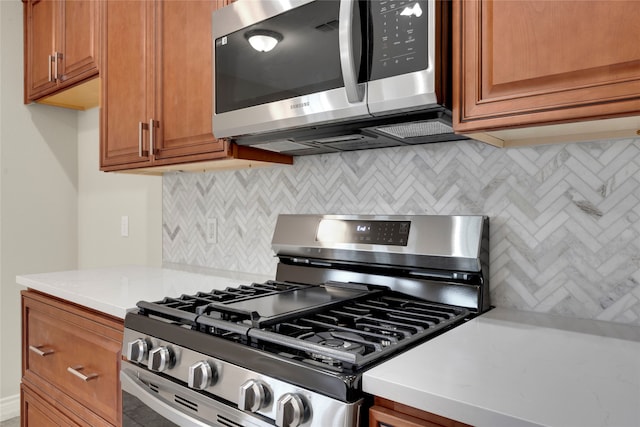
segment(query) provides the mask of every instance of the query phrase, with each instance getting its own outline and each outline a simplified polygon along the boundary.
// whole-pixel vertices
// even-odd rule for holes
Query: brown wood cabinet
[[[101,10],[104,2],[97,0],[24,0],[25,78],[25,103],[38,101],[97,76],[100,45],[99,31]]]
[[[214,10],[225,5],[227,0],[177,1],[107,1],[102,68],[101,155],[101,169],[106,171],[121,170],[148,172],[183,169],[182,165],[195,162],[195,166],[183,168],[196,169],[203,167],[203,161],[235,160],[230,167],[241,167],[241,160],[258,165],[264,162],[292,163],[291,157],[248,148],[236,147],[214,137],[212,131],[212,52],[211,15]]]
[[[454,5],[453,35],[454,101],[454,130],[467,133],[531,126],[640,115],[640,2],[595,0],[548,1],[526,0],[455,0]]]
[[[122,320],[33,291],[22,291],[22,359],[21,420],[22,426],[64,425],[77,426],[121,426],[122,408],[119,375],[122,339],[124,326]]]
[[[383,398],[375,397],[375,405],[369,409],[369,427],[472,427],[469,425],[456,421],[428,412],[424,411]]]

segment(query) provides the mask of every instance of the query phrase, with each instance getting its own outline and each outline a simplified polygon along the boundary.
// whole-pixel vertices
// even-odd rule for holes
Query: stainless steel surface
[[[122,352],[126,351],[127,344],[141,338],[149,339],[153,348],[171,347],[175,353],[176,364],[162,373],[184,383],[188,382],[189,367],[205,359],[218,374],[217,381],[202,390],[229,402],[237,408],[241,387],[249,381],[255,381],[267,385],[270,397],[267,405],[256,411],[260,415],[275,421],[277,414],[277,400],[288,393],[303,397],[313,412],[304,427],[324,427],[328,426],[345,427],[357,426],[358,412],[362,401],[346,403],[288,383],[284,381],[246,369],[232,363],[212,358],[204,354],[152,337],[141,337],[138,332],[125,328]],[[129,377],[136,384],[135,378],[139,377],[158,386],[161,390],[166,387],[169,393],[175,393],[188,396],[198,402],[198,411],[214,410],[220,411],[220,403],[185,387],[176,385],[160,376],[148,371],[141,365],[123,361],[120,378]],[[235,408],[230,413],[235,414],[232,419],[246,413]],[[136,392],[142,390],[127,388],[123,379],[123,388],[137,396]],[[261,424],[249,417],[255,424],[247,424],[237,421],[242,425],[274,425],[266,423]],[[165,397],[170,402],[174,402],[172,397]],[[216,419],[212,416],[204,419]],[[183,408],[183,404],[175,407]],[[225,410],[230,411],[228,405]]]
[[[436,1],[427,1],[427,66],[423,70],[371,80],[365,83],[359,83],[351,31],[355,0],[342,0],[340,4],[339,25],[339,52],[344,87],[319,91],[314,93],[218,113],[214,105],[212,121],[216,138],[233,138],[236,143],[294,155],[316,154],[350,150],[386,147],[409,144],[466,139],[453,133],[448,107],[442,104],[449,98],[443,95],[441,100],[437,98],[436,60],[448,61],[448,52],[441,52],[441,56],[436,57],[436,44],[441,35],[436,32]],[[213,35],[214,40],[311,2],[311,0],[259,2],[255,0],[240,0],[215,12],[212,19]],[[413,136],[405,140],[377,130],[377,125],[396,124],[419,121],[444,121],[447,126],[439,129],[449,131]],[[311,35],[297,42],[313,45]],[[349,138],[345,144],[340,138],[357,133],[358,139]],[[324,136],[339,142],[333,143],[319,142]],[[213,67],[215,77],[216,63],[214,42]],[[252,68],[238,65],[239,70]],[[406,117],[409,112],[414,117]]]
[[[218,416],[223,415],[226,419],[238,420],[238,425],[243,425],[249,427],[266,427],[270,424],[258,420],[254,420],[236,413],[223,404],[211,399],[206,398],[198,394],[173,383],[166,379],[123,367],[120,373],[120,377],[123,390],[135,396],[148,407],[166,419],[173,422],[182,427],[212,427],[212,420],[216,420]],[[194,403],[192,405],[176,405],[176,396],[183,396],[186,401]],[[198,408],[197,415],[190,415],[187,411],[194,407]]]
[[[126,314],[122,366],[123,386],[144,393],[151,406],[174,417],[187,416],[186,426],[201,422],[227,426],[275,425],[284,427],[359,426],[364,396],[360,384],[363,373],[372,366],[455,327],[490,308],[488,274],[489,218],[478,215],[439,216],[419,215],[279,215],[273,235],[272,247],[279,259],[276,280],[198,292],[192,295],[168,296],[156,302],[139,301],[138,311]]]
[[[353,103],[364,101],[364,84],[359,85],[357,79],[357,71],[354,55],[354,48],[351,35],[353,30],[353,20],[354,8],[356,4],[356,0],[343,0],[340,2],[339,23],[339,33],[340,57],[343,80],[348,102]]]
[[[272,248],[278,256],[283,255],[339,260],[349,251],[349,260],[366,263],[397,265],[410,265],[426,268],[439,268],[448,264],[459,264],[473,271],[481,271],[480,259],[482,246],[483,228],[487,218],[482,216],[384,216],[366,215],[362,216],[350,215],[279,215],[272,240]],[[345,221],[411,221],[411,226],[407,246],[397,246],[374,244],[343,243],[331,241],[323,241],[318,238],[317,233],[320,227],[333,229],[334,234],[346,230]]]
[[[436,38],[440,36],[436,34],[436,12],[435,1],[429,1],[427,11],[427,24],[428,68],[420,71],[385,78],[368,82],[367,88],[368,92],[368,105],[370,113],[375,116],[388,114],[392,112],[407,111],[425,106],[439,103],[436,94]]]
[[[243,134],[254,134],[277,130],[308,126],[312,124],[324,123],[369,117],[366,102],[350,103],[344,88],[340,88],[320,93],[296,97],[281,101],[272,102],[267,105],[252,106],[241,110],[226,112],[223,118],[219,115],[213,115],[213,129],[217,138],[223,138]],[[295,105],[305,105],[304,110],[291,107]],[[247,117],[252,117],[249,122]]]
[[[328,281],[341,280],[356,283],[367,283],[380,286],[385,286],[402,293],[431,301],[463,307],[468,309],[477,310],[480,306],[482,312],[489,308],[489,299],[481,293],[477,287],[447,281],[445,277],[437,281],[418,276],[410,277],[392,277],[384,275],[377,275],[326,268],[310,268],[299,265],[279,264],[276,279],[280,280],[285,276],[289,280],[320,284]]]
[[[226,112],[221,115],[213,113],[213,128],[217,139],[242,134],[255,134],[280,129],[293,128],[316,123],[339,121],[349,118],[362,118],[370,116],[365,101],[350,103],[344,88],[339,88],[320,93],[312,94],[245,108],[241,110]],[[214,40],[287,11],[311,2],[314,0],[268,1],[245,0],[233,3],[215,12],[212,18],[213,38]],[[216,65],[214,45],[213,68],[215,73]],[[304,108],[291,108],[296,105],[304,105]],[[363,99],[367,99],[363,92]]]

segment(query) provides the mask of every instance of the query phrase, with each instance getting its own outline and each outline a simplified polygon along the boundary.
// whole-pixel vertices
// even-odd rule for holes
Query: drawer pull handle
[[[43,348],[46,347],[42,345],[40,346],[29,346],[29,350],[35,353],[40,356],[44,357],[50,355],[54,353],[54,350],[49,348],[49,349]]]
[[[84,375],[80,370],[84,369],[84,367],[80,365],[76,366],[67,368],[67,371],[71,373],[86,382],[96,378],[98,377],[98,373],[93,373],[88,375]]]

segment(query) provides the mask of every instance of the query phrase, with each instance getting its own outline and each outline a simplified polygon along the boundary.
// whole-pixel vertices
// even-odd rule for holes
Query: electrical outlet
[[[121,237],[128,237],[129,235],[129,220],[128,216],[121,216]]]
[[[216,244],[217,242],[217,220],[214,218],[207,218],[206,228],[205,233],[206,231],[206,242],[210,244]]]

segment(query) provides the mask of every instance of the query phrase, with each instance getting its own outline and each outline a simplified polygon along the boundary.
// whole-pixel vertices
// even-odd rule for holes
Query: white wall
[[[147,176],[117,173],[99,172],[99,110],[98,108],[78,113],[78,173],[79,177],[78,196],[78,243],[79,249],[78,268],[93,268],[106,266],[135,264],[151,266],[162,266],[162,178],[158,176]],[[122,216],[128,216],[129,226],[129,237],[120,236],[120,222]]]
[[[0,419],[15,414],[21,370],[20,333],[20,287],[15,282],[15,275],[76,268],[77,261],[77,116],[75,112],[44,106],[23,104],[23,83],[22,3],[18,1],[0,1],[0,63],[1,81],[0,114],[2,125],[0,129],[0,170],[1,174],[0,189],[1,208],[0,213],[0,313],[1,320],[0,353]]]
[[[23,104],[23,22],[21,1],[0,1],[0,286],[0,421],[19,415],[19,387],[21,371],[21,336],[20,287],[15,282],[15,275],[74,269],[129,264],[160,266],[162,262],[161,237],[162,219],[162,179],[158,177],[105,173],[99,171],[99,109],[79,112],[48,106]],[[129,215],[130,233],[128,238],[120,237],[120,219],[122,215]]]

